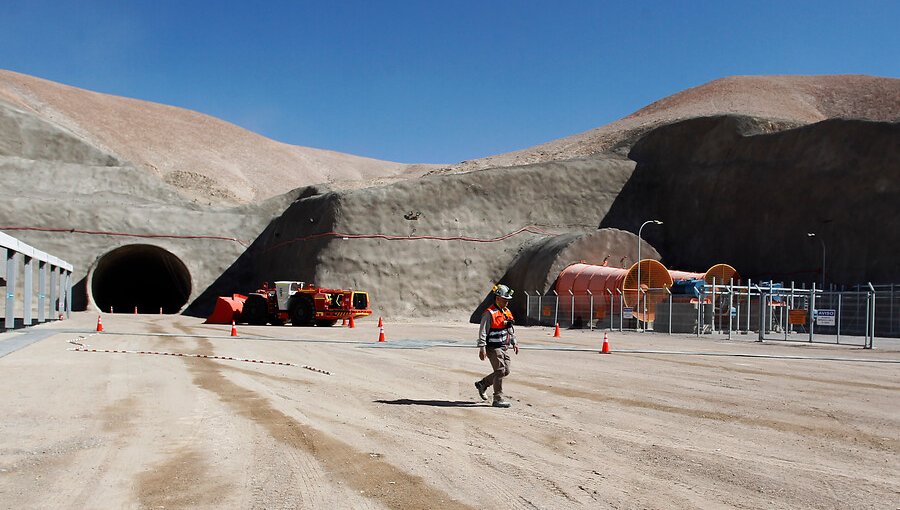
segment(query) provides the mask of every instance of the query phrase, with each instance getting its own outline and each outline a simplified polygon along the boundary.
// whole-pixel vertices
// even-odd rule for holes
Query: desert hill
[[[770,119],[770,126],[760,125],[760,130],[773,131],[809,124],[832,118],[857,119],[892,122],[900,120],[900,79],[855,75],[824,75],[820,76],[737,76],[718,79],[683,91],[659,100],[618,121],[584,132],[518,151],[467,161],[451,167],[450,171],[467,171],[475,169],[520,165],[548,161],[587,157],[600,153],[616,151],[624,155],[641,136],[657,127],[692,118],[731,114]]]
[[[9,71],[0,70],[0,109],[22,117],[29,117],[31,123],[41,122],[72,135],[91,147],[120,161],[143,169],[170,184],[185,196],[212,203],[244,203],[269,198],[312,183],[359,181],[398,175],[409,171],[416,176],[416,168],[407,165],[277,142],[210,116],[188,110],[155,103],[93,92]],[[44,153],[41,157],[54,160],[53,153]]]

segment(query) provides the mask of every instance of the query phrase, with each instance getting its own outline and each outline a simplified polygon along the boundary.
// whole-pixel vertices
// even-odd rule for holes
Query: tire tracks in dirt
[[[223,364],[191,358],[184,360],[194,379],[195,385],[216,395],[239,415],[264,428],[272,438],[296,451],[301,451],[313,457],[328,477],[350,486],[362,496],[375,501],[389,508],[402,509],[428,509],[435,508],[469,510],[473,508],[455,499],[449,494],[428,484],[421,477],[409,474],[382,459],[356,449],[344,442],[301,422],[277,409],[264,397],[231,381],[222,374]],[[197,339],[197,348],[207,353],[212,352],[212,343],[205,339]],[[188,335],[191,328],[175,323],[175,327]]]
[[[842,430],[819,426],[815,427],[782,421],[729,414],[724,412],[683,407],[645,400],[604,395],[589,391],[545,385],[522,379],[519,384],[543,391],[567,397],[580,398],[601,403],[613,403],[634,408],[639,408],[708,420],[736,423],[749,426],[766,428],[780,432],[786,432],[852,443],[863,443],[874,449],[890,452],[900,452],[900,439],[881,436],[859,431],[851,435]]]

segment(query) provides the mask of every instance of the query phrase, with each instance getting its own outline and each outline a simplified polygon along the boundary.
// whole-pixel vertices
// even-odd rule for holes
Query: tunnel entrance
[[[108,312],[112,309],[116,313],[133,313],[136,306],[139,313],[166,313],[178,313],[187,302],[191,292],[191,278],[188,269],[180,259],[168,251],[156,246],[148,245],[128,245],[111,251],[101,257],[93,271],[90,288],[93,301],[102,311]]]

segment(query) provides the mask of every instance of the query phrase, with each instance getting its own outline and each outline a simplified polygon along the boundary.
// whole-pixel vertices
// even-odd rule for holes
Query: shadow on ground
[[[396,399],[398,400],[375,400],[374,402],[378,403],[396,405],[415,405],[439,407],[481,407],[485,405],[483,402],[461,401],[433,400]]]

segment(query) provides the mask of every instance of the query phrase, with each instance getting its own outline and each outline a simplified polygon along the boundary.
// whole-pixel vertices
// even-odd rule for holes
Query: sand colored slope
[[[804,125],[832,118],[846,118],[885,121],[900,121],[900,79],[855,75],[829,75],[825,76],[740,76],[718,79],[697,87],[685,90],[657,101],[618,121],[581,133],[518,151],[465,162],[453,167],[454,171],[515,165],[588,156],[606,151],[617,151],[626,154],[629,147],[641,136],[656,127],[685,119],[726,114],[735,114],[772,119],[772,123],[768,130],[773,131]]]
[[[402,174],[408,165],[280,143],[210,116],[184,109],[138,100],[92,92],[0,69],[0,100],[72,133],[101,150],[149,171],[183,191],[186,195],[207,201],[244,202],[271,197],[305,185],[325,182],[365,180]]]

